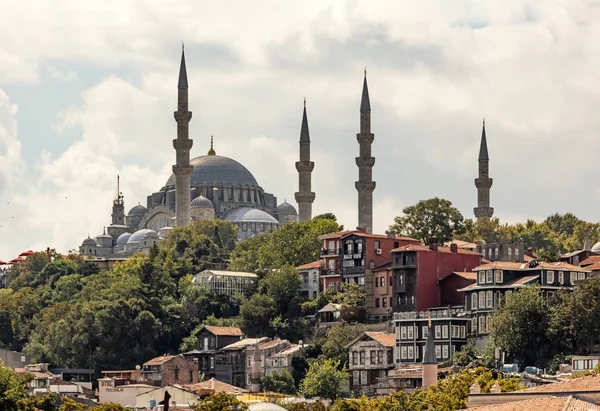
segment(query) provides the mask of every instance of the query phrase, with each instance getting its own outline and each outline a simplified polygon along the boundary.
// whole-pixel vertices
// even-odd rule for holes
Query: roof
[[[451,244],[455,244],[460,248],[465,249],[469,249],[473,250],[477,248],[478,244],[470,242],[459,240],[451,240],[453,241],[448,241],[443,244],[445,247],[449,247]]]
[[[366,238],[382,239],[399,240],[409,241],[419,243],[419,240],[410,237],[404,236],[398,236],[398,235],[391,237],[385,234],[373,234],[358,230],[355,230],[351,232],[344,235],[343,238],[351,235],[355,235]]]
[[[285,408],[282,407],[276,404],[268,402],[259,402],[257,403],[253,403],[248,406],[249,411],[285,411]]]
[[[190,207],[197,208],[206,208],[210,209],[214,208],[214,206],[211,200],[207,198],[202,195],[199,195],[199,196],[193,199],[190,204]]]
[[[204,326],[203,328],[207,330],[213,334],[217,336],[238,336],[242,337],[243,333],[240,328],[236,327],[230,327],[208,326]]]
[[[438,364],[434,348],[434,331],[430,320],[428,330],[428,334],[425,345],[423,357],[422,364]]]
[[[319,313],[332,312],[341,311],[342,307],[342,305],[340,304],[333,303],[329,303],[326,305],[318,311]]]
[[[479,155],[478,160],[489,160],[488,150],[487,143],[485,127],[485,119],[483,122],[481,139]]]
[[[184,50],[182,45],[182,50],[180,66],[178,85],[179,88],[188,88],[187,73],[185,59]]]
[[[585,268],[585,270],[594,271],[600,270],[600,262],[596,263],[590,265],[587,265]]]
[[[228,393],[232,393],[249,392],[242,388],[234,386],[218,380],[214,378],[209,379],[209,380],[194,384],[184,385],[187,389],[194,391],[203,390],[212,390],[216,393],[224,392]]]
[[[391,251],[392,253],[396,252],[409,251],[432,252],[447,253],[473,255],[481,255],[480,253],[466,249],[461,248],[457,248],[456,253],[451,251],[450,247],[438,246],[437,251],[431,250],[432,249],[428,246],[420,244],[411,244],[405,246],[399,247]]]
[[[600,375],[592,375],[589,376],[571,379],[566,381],[543,385],[519,391],[521,393],[559,393],[582,392],[587,392],[591,391],[596,392],[600,392]]]
[[[208,273],[215,275],[229,276],[244,277],[254,278],[258,278],[258,276],[254,273],[237,271],[219,270],[210,269],[206,269],[206,270],[196,274],[197,275]]]
[[[321,260],[316,260],[316,261],[296,267],[297,270],[301,270],[310,269],[319,268],[323,265],[323,261]]]
[[[280,344],[284,344],[289,347],[289,341],[287,340],[274,339],[274,340],[262,342],[259,342],[258,346],[259,350],[270,349],[268,348],[276,347]],[[256,346],[256,345],[247,348],[248,351],[254,350]]]
[[[259,338],[246,338],[231,344],[222,348],[222,350],[235,350],[244,349],[250,346],[253,346],[257,344],[257,343],[261,343],[266,341],[270,339],[267,337],[261,337]]]
[[[530,275],[516,278],[502,283],[503,284],[489,284],[495,288],[513,288],[525,285],[539,278],[539,275]],[[467,291],[479,289],[484,289],[489,288],[485,286],[481,286],[475,283],[456,291]]]
[[[565,397],[549,397],[543,397],[525,400],[492,405],[479,407],[475,407],[479,411],[484,411],[488,410],[497,411],[519,411],[523,410],[534,411],[577,411],[600,410],[600,406],[584,401],[575,398],[571,396]]]
[[[154,358],[147,362],[142,365],[146,366],[161,365],[175,358],[176,357],[172,355],[168,355],[166,356],[162,356]]]
[[[224,218],[232,222],[249,222],[278,223],[280,222],[271,215],[264,211],[253,207],[245,206],[235,208],[228,213]]]
[[[590,272],[587,269],[563,262],[540,262],[534,267],[529,267],[529,264],[525,262],[522,263],[516,262],[496,261],[488,264],[481,265],[473,269],[475,271],[491,269],[503,269],[508,270],[529,271],[533,271],[542,269],[551,270],[579,271],[584,272]]]
[[[330,233],[319,236],[320,239],[340,238],[345,235],[353,232],[357,230],[344,230],[338,232]]]
[[[389,347],[393,347],[395,346],[396,338],[394,333],[380,332],[365,332],[366,335],[382,344],[383,345]]]
[[[306,98],[304,101],[303,115],[302,118],[301,129],[300,138],[300,142],[310,143],[310,139],[308,123],[307,119],[306,106]]]
[[[286,347],[280,351],[270,354],[269,357],[270,358],[286,357],[295,353],[299,351],[304,348],[301,345],[297,344],[293,344],[287,347]]]
[[[279,205],[275,208],[275,214],[278,215],[298,215],[298,213],[295,207],[286,201],[284,199],[284,202]]]
[[[451,276],[452,275],[456,275],[465,279],[469,280],[476,281],[477,277],[477,273],[473,272],[460,272],[457,271],[453,272],[441,279],[443,280]]]
[[[365,71],[362,93],[360,111],[363,112],[370,112],[371,110],[369,96],[367,83],[366,76],[366,69]]]
[[[596,255],[592,256],[589,256],[583,260],[579,263],[579,266],[583,267],[594,264],[599,263],[600,263],[600,255]]]

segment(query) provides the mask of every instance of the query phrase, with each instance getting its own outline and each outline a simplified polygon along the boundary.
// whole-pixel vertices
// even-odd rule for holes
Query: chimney
[[[438,249],[437,237],[431,237],[428,239],[429,245],[430,250],[435,251],[439,250]]]
[[[457,253],[458,251],[458,245],[455,243],[451,243],[450,248],[451,252],[453,253]]]

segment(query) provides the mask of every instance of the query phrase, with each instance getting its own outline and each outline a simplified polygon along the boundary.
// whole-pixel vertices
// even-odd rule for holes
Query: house
[[[483,348],[487,343],[485,336],[490,332],[488,317],[507,294],[519,288],[534,284],[539,284],[543,292],[548,296],[561,289],[572,289],[576,282],[588,278],[589,270],[562,262],[538,263],[535,259],[524,263],[512,262],[503,262],[499,261],[482,265],[473,269],[477,274],[477,282],[459,290],[465,293],[465,308],[470,313],[472,320],[471,330],[478,339],[475,344]]]
[[[472,408],[485,406],[495,404],[513,403],[501,406],[509,407],[511,405],[514,408],[493,408],[496,409],[524,409],[522,408],[516,408],[517,401],[532,400],[536,400],[541,401],[542,398],[553,397],[560,398],[564,400],[573,397],[578,400],[593,404],[600,404],[600,375],[592,375],[594,376],[581,377],[539,386],[518,391],[505,393],[501,392],[481,393],[480,387],[476,384],[471,387],[467,402],[467,408]],[[600,409],[600,408],[575,408],[575,410]],[[526,409],[541,409],[548,411],[553,408],[525,408]],[[565,408],[554,408],[560,410]]]
[[[393,355],[393,350],[396,342],[395,335],[391,333],[381,332],[364,332],[364,333],[346,345],[349,355],[350,390],[355,393],[363,393],[367,394],[374,393],[379,379],[386,379],[389,370],[394,368]]]
[[[575,355],[571,357],[572,373],[574,374],[578,373],[582,373],[586,371],[592,371],[597,367],[600,362],[600,356],[596,355],[582,356],[575,356]]]
[[[181,356],[165,355],[153,359],[143,364],[142,371],[142,379],[148,382],[148,384],[158,386],[164,386],[172,384],[192,384],[198,382],[198,365],[193,360],[184,358]]]
[[[140,368],[135,370],[116,370],[102,371],[104,378],[108,378],[124,380],[128,383],[133,383],[142,380],[142,372]]]
[[[0,348],[0,359],[4,367],[10,368],[14,370],[16,368],[23,368],[29,364],[29,360],[28,356],[22,353],[2,348]]]
[[[270,376],[274,372],[280,373],[284,370],[291,374],[293,370],[292,357],[297,353],[301,352],[304,348],[303,344],[292,344],[279,351],[275,352],[271,354],[266,358],[265,365],[265,375]]]
[[[390,318],[393,307],[393,282],[392,280],[393,272],[391,268],[391,260],[378,267],[376,267],[372,270],[374,283],[373,292],[374,303],[370,310],[370,319],[376,322],[385,321]]]
[[[216,356],[215,372],[217,380],[233,385],[237,387],[246,386],[247,377],[246,366],[246,348],[256,346],[254,345],[272,340],[266,336],[259,338],[246,338],[224,347],[217,351]]]
[[[319,237],[322,242],[321,256],[323,263],[323,272],[321,275],[321,290],[341,290],[341,273],[340,254],[341,256],[340,239],[347,234],[353,232],[353,230],[345,230],[339,232],[326,234]]]
[[[227,327],[205,326],[197,333],[197,349],[183,354],[184,358],[192,358],[197,362],[200,373],[203,373],[205,378],[213,378],[216,376],[215,365],[216,354],[218,350],[237,341],[241,340],[243,333],[238,327]]]
[[[318,311],[318,320],[322,323],[329,323],[343,321],[353,322],[364,319],[364,308],[360,307],[348,307],[335,303],[329,303]]]
[[[317,260],[317,261],[296,267],[299,272],[301,280],[301,285],[299,291],[300,296],[305,299],[314,299],[319,295],[321,271],[324,264],[322,260]]]
[[[231,271],[208,269],[194,275],[192,279],[192,283],[206,285],[211,291],[213,295],[225,295],[238,297],[247,294],[249,290],[255,287],[258,281],[258,275],[248,272]]]
[[[392,250],[393,259],[391,266],[393,273],[393,312],[425,311],[432,307],[439,307],[442,300],[451,305],[462,304],[460,300],[452,301],[452,294],[440,295],[439,281],[454,272],[467,272],[480,265],[481,254],[465,249],[460,249],[455,243],[448,247],[438,247],[437,240],[431,237],[428,245],[407,245]]]
[[[53,368],[48,370],[56,375],[62,380],[68,382],[72,382],[80,386],[90,390],[92,389],[92,383],[96,381],[95,375],[95,371],[92,369],[68,368]]]
[[[260,369],[255,371],[260,372],[261,376],[267,375],[267,363],[266,359],[272,354],[283,350],[291,345],[289,341],[276,338],[276,339],[259,343],[253,346],[249,346],[245,349],[246,355],[246,386],[249,390],[251,387],[251,375],[253,371],[255,354],[257,349],[260,357]]]
[[[401,367],[407,364],[420,363],[423,359],[429,328],[428,324],[431,320],[431,328],[434,332],[434,338],[435,356],[440,363],[447,361],[467,343],[467,337],[470,331],[471,321],[463,305],[443,308],[433,308],[426,312],[406,312],[394,313],[395,344],[394,359],[395,364]]]
[[[105,377],[98,380],[98,401],[101,403],[113,402],[125,406],[130,406],[136,404],[136,396],[141,393],[152,390],[156,387],[148,384],[130,384],[128,380],[121,378],[115,378]]]
[[[455,271],[439,280],[440,304],[441,306],[456,305],[464,305],[465,299],[465,293],[458,291],[476,282],[476,278],[477,274],[474,272]]]
[[[478,251],[483,255],[481,256],[491,262],[497,261],[516,262],[523,262],[525,257],[525,250],[523,244],[515,243],[490,243],[488,244],[480,244]]]
[[[39,394],[41,395],[50,393],[50,380],[58,377],[48,371],[48,363],[40,363],[36,364],[31,364],[27,365],[23,368],[15,368],[14,372],[18,375],[22,377],[29,374],[32,378],[28,383],[30,394],[35,395]]]

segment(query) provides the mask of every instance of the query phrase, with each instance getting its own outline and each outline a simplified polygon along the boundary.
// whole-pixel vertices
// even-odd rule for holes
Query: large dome
[[[191,177],[191,186],[196,186],[214,183],[221,184],[242,185],[260,187],[252,174],[241,164],[231,158],[215,155],[206,155],[191,159],[190,164],[193,165],[193,171]],[[166,183],[166,187],[175,187],[175,176],[173,173]]]
[[[595,244],[594,245],[591,250],[591,251],[596,253],[600,253],[600,242],[599,242]]]
[[[240,207],[232,210],[226,217],[226,219],[234,223],[239,222],[252,222],[275,223],[279,223],[274,217],[267,213],[261,210],[255,208],[249,207]]]

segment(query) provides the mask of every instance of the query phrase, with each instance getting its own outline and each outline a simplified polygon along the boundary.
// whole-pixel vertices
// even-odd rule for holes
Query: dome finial
[[[106,235],[106,227],[104,227],[103,230],[103,235]]]
[[[367,73],[367,69],[365,66],[364,71],[364,75],[366,78]]]
[[[213,147],[213,135],[211,135],[210,151],[209,149],[208,154],[209,155],[216,155],[216,153]]]

